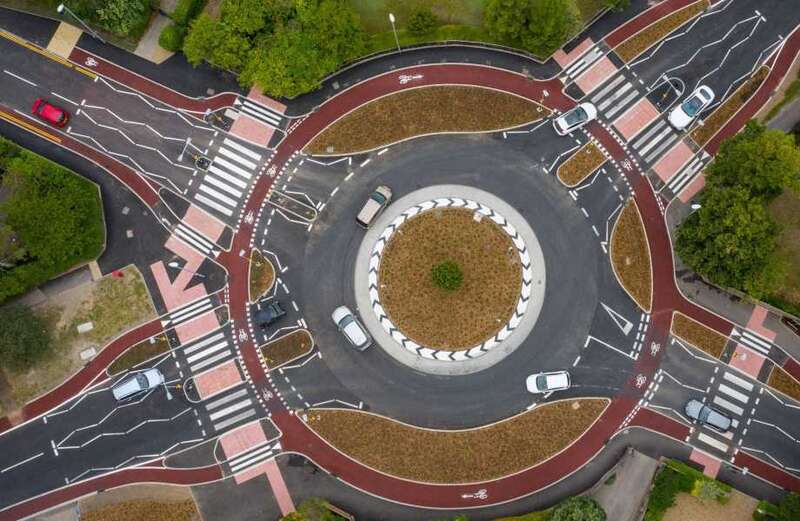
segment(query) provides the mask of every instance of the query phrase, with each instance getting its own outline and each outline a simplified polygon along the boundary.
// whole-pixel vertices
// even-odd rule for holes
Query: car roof
[[[368,339],[364,331],[359,322],[358,323],[353,316],[353,320],[348,323],[343,329],[343,330],[348,337],[355,345],[360,346],[364,345]]]
[[[558,372],[554,373],[545,374],[547,381],[548,388],[561,387],[565,387],[569,384],[569,380],[567,372]]]
[[[41,114],[49,118],[56,119],[60,118],[63,114],[63,110],[60,109],[46,102],[44,102],[40,109]]]

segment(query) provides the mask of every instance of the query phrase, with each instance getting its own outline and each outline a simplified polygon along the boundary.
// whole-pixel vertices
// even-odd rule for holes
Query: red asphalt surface
[[[267,404],[273,414],[272,418],[284,434],[281,442],[284,449],[304,454],[343,480],[367,492],[395,501],[419,506],[465,508],[514,499],[531,493],[562,479],[583,466],[606,444],[633,409],[646,386],[636,387],[632,380],[587,432],[573,444],[546,462],[512,476],[473,485],[436,485],[416,483],[381,474],[343,455],[324,442],[298,418],[282,408],[274,398]],[[346,113],[379,96],[423,85],[458,84],[484,86],[513,93],[561,110],[571,108],[576,103],[561,92],[561,83],[556,80],[534,81],[504,70],[468,64],[443,64],[413,67],[373,77],[338,94],[300,122],[278,147],[271,163],[279,170],[320,131]],[[727,335],[733,326],[730,322],[688,301],[680,294],[675,283],[671,247],[663,214],[655,194],[644,176],[635,170],[625,172],[634,189],[634,196],[644,221],[650,246],[654,281],[651,322],[644,345],[667,340],[673,310],[678,310]],[[195,470],[178,470],[134,468],[88,480],[32,500],[1,514],[0,518],[16,519],[75,498],[92,491],[140,481],[156,481],[189,484],[216,479],[221,475],[218,467]],[[172,106],[198,112],[232,104],[235,94],[224,94],[203,100],[188,98],[157,83],[93,56],[98,63],[92,70]],[[243,222],[229,252],[222,253],[217,260],[228,268],[232,320],[239,325],[247,324],[248,263],[235,252],[249,251],[254,228]],[[719,141],[735,133],[766,98],[764,94],[784,75],[800,46],[800,38],[796,31],[784,45],[767,80],[740,112],[714,137]],[[667,0],[613,31],[605,40],[612,47],[653,21],[688,4],[690,0]],[[683,441],[689,430],[684,425],[647,409],[639,409],[629,424],[648,428]],[[793,490],[800,490],[800,480],[794,476],[740,451],[736,458],[737,465],[745,465],[755,474]],[[256,347],[249,338],[239,346],[251,377],[256,386],[268,386],[267,380],[256,353]],[[625,152],[605,129],[595,124],[588,128],[618,162],[627,159]],[[245,210],[257,212],[275,180],[263,175],[257,181]],[[653,357],[646,347],[636,364],[636,370],[649,380],[658,366],[663,348]],[[152,200],[150,184],[135,183],[126,177],[128,186],[146,200]],[[488,502],[460,496],[485,487],[489,496]],[[84,66],[88,53],[76,48],[69,59]],[[92,161],[97,152],[79,143],[65,140],[64,145],[90,151]],[[107,158],[100,165],[110,164],[112,174],[121,177],[119,164]],[[397,77],[401,74],[423,76],[402,86]]]

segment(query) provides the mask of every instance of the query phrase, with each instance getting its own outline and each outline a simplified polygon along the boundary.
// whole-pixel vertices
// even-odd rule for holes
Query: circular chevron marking
[[[532,263],[525,243],[517,229],[504,217],[490,207],[473,200],[456,197],[444,197],[421,202],[410,207],[394,218],[378,237],[371,251],[368,274],[369,298],[372,309],[385,331],[399,344],[408,351],[423,358],[445,362],[473,359],[482,356],[508,338],[520,323],[530,301],[533,277]],[[522,282],[519,297],[513,314],[502,328],[493,336],[482,343],[460,351],[439,350],[420,345],[409,338],[395,326],[381,304],[378,288],[378,276],[383,250],[391,237],[405,222],[426,211],[443,208],[458,208],[472,210],[492,220],[510,237],[518,253],[522,270]]]

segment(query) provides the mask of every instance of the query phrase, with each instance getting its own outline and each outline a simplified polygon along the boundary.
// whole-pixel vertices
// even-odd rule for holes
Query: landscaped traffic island
[[[622,211],[613,229],[610,245],[610,255],[613,269],[621,285],[641,309],[647,312],[651,310],[652,296],[652,274],[650,253],[645,230],[638,208],[634,202],[629,202]]]
[[[378,471],[402,478],[430,483],[459,483],[478,482],[508,476],[543,462],[569,446],[597,420],[609,403],[609,399],[592,398],[559,401],[541,405],[529,411],[497,423],[475,429],[452,431],[425,429],[404,424],[382,416],[354,410],[313,409],[308,414],[308,425],[327,442],[350,457]]]
[[[522,280],[519,254],[508,234],[489,218],[473,210],[461,208],[444,208],[426,211],[407,220],[392,234],[382,253],[378,278],[381,305],[395,326],[417,344],[441,350],[463,350],[485,341],[504,327],[516,308]]]

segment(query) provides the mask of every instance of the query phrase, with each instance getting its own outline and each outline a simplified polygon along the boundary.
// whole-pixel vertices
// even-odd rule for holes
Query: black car
[[[255,322],[257,326],[263,330],[264,329],[276,322],[287,313],[278,301],[273,301],[258,310],[255,314]]]

